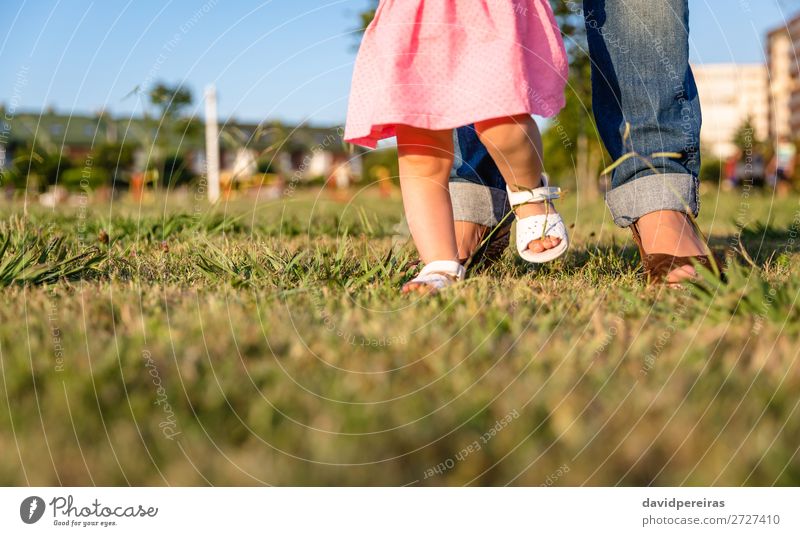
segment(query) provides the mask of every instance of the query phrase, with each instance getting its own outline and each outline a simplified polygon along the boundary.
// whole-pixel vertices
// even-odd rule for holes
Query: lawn
[[[53,210],[9,201],[0,205],[0,453],[0,484],[5,485],[618,485],[800,485],[800,313],[797,302],[800,285],[800,197],[775,198],[753,192],[718,192],[704,192],[701,225],[718,251],[740,244],[748,254],[736,253],[725,287],[705,281],[677,290],[645,288],[638,274],[638,255],[626,232],[614,228],[601,200],[568,196],[559,207],[572,228],[573,246],[566,259],[540,269],[523,264],[509,250],[500,264],[433,298],[402,297],[397,289],[413,272],[414,254],[400,228],[400,196],[384,198],[369,188],[346,197],[300,190],[281,201],[235,200],[212,209],[191,194],[154,198],[140,204],[127,200],[85,203]]]

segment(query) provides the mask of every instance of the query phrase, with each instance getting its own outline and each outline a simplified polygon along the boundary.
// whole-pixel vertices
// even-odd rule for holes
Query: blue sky
[[[141,103],[129,93],[138,86],[144,87],[157,80],[186,83],[198,98],[206,84],[215,83],[220,93],[220,116],[254,120],[275,118],[293,122],[308,121],[319,125],[343,122],[354,55],[356,15],[368,2],[363,0],[0,0],[0,102],[18,101],[18,109],[37,110],[50,105],[63,112],[89,112],[104,107],[115,113],[141,112]],[[763,62],[763,33],[768,29],[781,24],[800,8],[799,0],[690,0],[693,62]]]

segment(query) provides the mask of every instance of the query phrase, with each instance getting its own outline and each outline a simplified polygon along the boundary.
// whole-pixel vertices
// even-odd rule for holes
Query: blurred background
[[[157,190],[206,192],[206,175],[219,176],[220,196],[245,195],[278,199],[290,188],[317,187],[345,190],[355,182],[380,181],[388,193],[397,168],[391,143],[367,154],[342,144],[339,129],[344,120],[351,73],[360,35],[378,4],[373,0],[340,0],[319,3],[245,0],[230,4],[214,0],[187,2],[141,0],[122,2],[5,0],[0,7],[0,27],[5,37],[0,45],[0,179],[6,200],[22,196],[50,207],[68,201],[76,190],[100,199],[128,193],[140,201]],[[800,2],[793,0],[690,0],[691,52],[704,112],[702,179],[731,189],[747,185],[785,192],[795,188],[798,176],[795,135],[800,124],[800,87],[795,45],[800,37]],[[602,193],[605,183],[599,172],[609,164],[591,116],[589,69],[580,14],[570,2],[553,1],[573,63],[567,107],[554,123],[543,121],[548,169],[557,181],[572,183],[589,199]],[[209,113],[216,115],[217,129],[207,133]]]

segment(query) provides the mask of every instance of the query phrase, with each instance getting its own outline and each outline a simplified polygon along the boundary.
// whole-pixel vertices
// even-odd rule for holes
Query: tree
[[[148,95],[151,104],[159,113],[161,119],[170,119],[180,116],[184,110],[192,104],[193,100],[191,92],[179,85],[170,86],[163,82],[159,82],[149,90]]]
[[[181,155],[177,153],[176,143],[171,135],[180,140],[191,134],[197,135],[200,131],[199,123],[192,118],[184,117],[184,112],[194,102],[191,91],[178,84],[172,86],[164,82],[157,82],[147,93],[150,105],[155,109],[159,118],[158,130],[161,134],[157,138],[151,134],[151,128],[146,113],[143,130],[137,133],[141,144],[148,152],[148,163],[146,167],[155,171],[154,183],[157,187],[159,182],[168,187],[187,182],[192,178]]]
[[[731,142],[743,153],[752,152],[756,146],[761,144],[761,140],[757,139],[757,134],[751,116],[748,116],[742,124],[737,129],[734,133]]]
[[[69,159],[62,155],[60,144],[46,128],[39,128],[38,120],[25,118],[18,118],[17,128],[22,128],[26,130],[33,136],[33,140],[15,144],[13,152],[15,156],[12,162],[4,182],[14,183],[18,187],[34,190],[42,190],[46,187],[57,184],[61,173],[71,167]]]
[[[359,13],[359,26],[357,29],[358,33],[356,34],[359,41],[360,41],[361,37],[367,28],[374,18],[379,2],[378,0],[370,0],[370,4],[368,8],[363,11]]]
[[[552,7],[562,33],[569,60],[570,74],[566,91],[566,106],[544,134],[544,142],[547,167],[552,175],[562,180],[567,180],[574,175],[577,188],[581,195],[590,198],[598,196],[597,180],[605,155],[605,151],[600,139],[593,115],[591,82],[591,63],[587,46],[583,12],[579,2],[569,2],[561,0],[551,0]]]

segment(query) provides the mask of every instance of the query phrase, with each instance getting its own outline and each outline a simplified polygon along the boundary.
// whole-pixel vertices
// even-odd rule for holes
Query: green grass
[[[736,218],[745,217],[747,225],[740,239],[753,264],[738,255],[725,287],[706,281],[679,291],[645,288],[638,274],[638,256],[627,233],[614,227],[601,201],[569,197],[559,207],[565,218],[574,223],[572,252],[564,260],[542,268],[525,265],[508,252],[501,263],[434,298],[401,297],[397,288],[413,274],[414,251],[395,230],[400,218],[400,202],[365,192],[347,202],[309,193],[275,202],[235,201],[213,210],[191,197],[138,205],[123,201],[51,210],[14,204],[0,205],[0,391],[0,484],[195,485],[302,484],[415,485],[510,484],[800,485],[800,348],[799,199],[706,192],[700,223],[717,251],[738,243]]]

